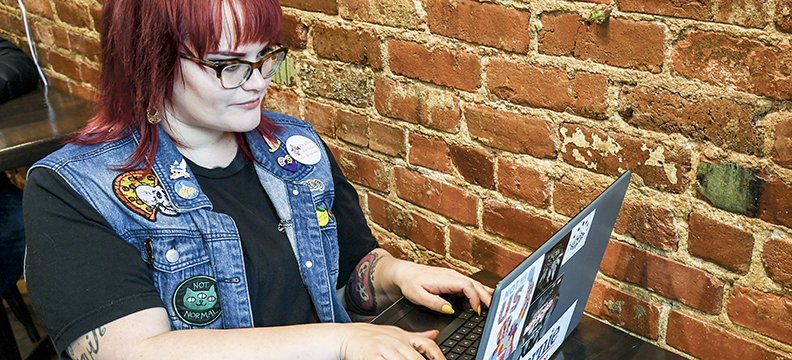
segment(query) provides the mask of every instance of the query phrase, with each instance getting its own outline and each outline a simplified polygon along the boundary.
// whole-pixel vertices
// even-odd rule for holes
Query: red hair
[[[187,52],[199,57],[217,49],[221,38],[224,20],[224,12],[230,16],[232,47],[254,42],[271,45],[277,42],[281,26],[281,9],[277,0],[105,0],[100,31],[102,64],[99,85],[100,93],[96,112],[85,127],[78,132],[71,142],[89,145],[119,140],[139,129],[141,141],[121,170],[129,170],[143,165],[150,169],[157,150],[159,140],[157,126],[148,122],[146,116],[147,109],[158,109],[172,99],[173,84],[180,71],[179,52]],[[263,115],[257,130],[268,137],[277,128]],[[237,141],[248,159],[252,156],[242,134],[236,134]]]

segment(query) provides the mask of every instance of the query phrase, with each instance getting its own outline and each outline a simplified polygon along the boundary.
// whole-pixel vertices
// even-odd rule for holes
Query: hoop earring
[[[159,112],[158,110],[154,110],[153,114],[150,109],[146,111],[146,115],[148,122],[154,125],[156,125],[162,121],[162,116]]]

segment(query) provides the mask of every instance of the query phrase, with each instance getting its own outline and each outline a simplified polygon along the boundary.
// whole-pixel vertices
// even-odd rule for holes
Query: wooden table
[[[61,146],[66,137],[82,127],[93,113],[93,105],[89,102],[55,89],[50,89],[46,95],[42,88],[0,105],[0,171],[31,164]]]

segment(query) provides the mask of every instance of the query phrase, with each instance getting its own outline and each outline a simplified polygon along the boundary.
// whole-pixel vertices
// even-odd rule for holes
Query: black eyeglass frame
[[[271,71],[267,74],[261,74],[265,79],[273,77],[278,70],[281,64],[285,59],[288,52],[288,48],[278,44],[277,47],[264,54],[260,60],[256,62],[252,62],[240,59],[224,60],[210,60],[198,58],[181,52],[180,57],[210,68],[216,72],[216,76],[224,88],[229,89],[238,88],[248,81],[254,70],[260,70],[265,62],[275,57],[276,61]],[[244,80],[238,85],[232,87],[228,87],[223,83],[222,76],[222,72],[227,66],[245,64],[250,66],[250,71],[244,76]]]

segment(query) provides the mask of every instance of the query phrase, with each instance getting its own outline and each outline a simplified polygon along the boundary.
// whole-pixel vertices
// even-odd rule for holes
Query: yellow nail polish
[[[454,310],[450,305],[446,304],[444,304],[441,309],[441,313],[442,312],[446,314],[454,314],[455,311]]]
[[[476,310],[478,316],[481,316],[481,305],[479,304],[477,308],[477,312]]]

